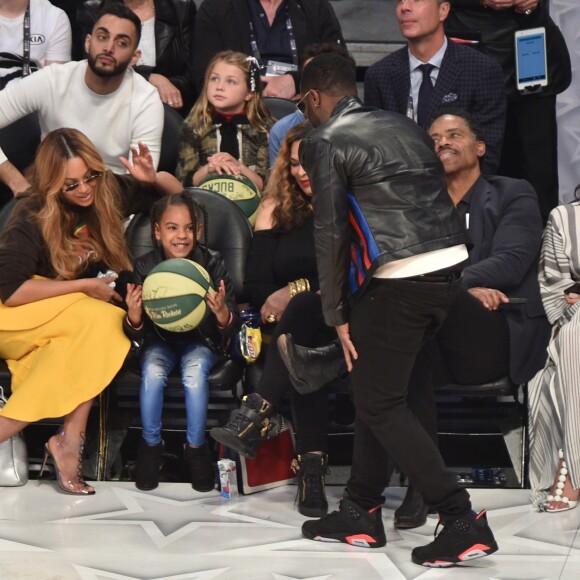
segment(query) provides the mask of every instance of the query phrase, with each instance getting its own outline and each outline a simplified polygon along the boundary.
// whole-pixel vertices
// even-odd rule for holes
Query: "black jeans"
[[[313,451],[327,451],[328,411],[328,390],[324,388],[309,395],[301,395],[291,386],[288,376],[288,372],[280,356],[277,345],[277,338],[282,334],[291,333],[296,344],[308,347],[321,346],[336,338],[336,332],[324,323],[320,296],[313,292],[302,292],[291,299],[280,320],[276,325],[266,355],[263,371],[256,388],[257,392],[276,408],[286,393],[290,392],[293,424],[297,436],[296,449],[298,453]]]
[[[352,371],[354,398],[357,415],[351,476],[347,485],[347,492],[353,501],[365,508],[370,508],[384,502],[382,494],[388,483],[387,461],[389,455],[408,476],[410,482],[421,492],[428,503],[437,509],[444,520],[452,520],[465,514],[472,508],[467,491],[458,485],[455,475],[447,470],[435,443],[408,407],[407,398],[409,381],[417,355],[426,341],[433,336],[444,320],[450,304],[458,289],[458,282],[446,283],[434,283],[411,281],[400,279],[374,279],[350,312],[350,334],[359,357]]]
[[[489,311],[481,303],[466,290],[461,288],[457,293],[449,308],[448,314],[434,337],[425,344],[418,355],[409,383],[408,404],[424,427],[435,441],[437,437],[437,415],[434,392],[438,386],[452,382],[464,385],[475,385],[499,379],[509,374],[509,356],[510,350],[509,327],[506,319],[501,310]]]

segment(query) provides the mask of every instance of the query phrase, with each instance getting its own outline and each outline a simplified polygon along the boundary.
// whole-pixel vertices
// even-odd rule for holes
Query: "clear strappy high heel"
[[[45,454],[40,473],[42,475],[47,464],[51,460],[53,466],[60,491],[66,494],[73,495],[95,495],[95,490],[90,488],[87,483],[83,479],[83,462],[84,440],[84,434],[81,434],[82,442],[80,447],[77,468],[77,481],[69,480],[65,481],[63,480],[57,463],[49,447],[48,441],[45,445]],[[56,446],[63,445],[59,439],[65,437],[65,432],[63,431],[57,434]],[[77,491],[74,486],[80,483],[83,487]]]

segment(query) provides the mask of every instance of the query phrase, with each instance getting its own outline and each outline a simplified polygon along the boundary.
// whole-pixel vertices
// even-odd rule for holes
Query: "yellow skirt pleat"
[[[120,308],[82,294],[76,293],[15,307],[8,307],[0,304],[0,357],[5,359],[12,374],[12,394],[1,412],[2,416],[28,422],[65,416],[80,404],[97,396],[112,380],[121,367],[130,348],[130,342],[122,330],[122,322],[125,312]],[[15,319],[21,320],[20,329],[16,328]],[[39,305],[42,313],[39,317]]]

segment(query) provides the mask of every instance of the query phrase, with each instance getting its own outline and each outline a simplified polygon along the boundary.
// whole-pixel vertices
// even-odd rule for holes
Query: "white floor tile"
[[[501,550],[496,555],[452,569],[432,570],[414,565],[409,559],[412,547],[430,542],[437,520],[433,515],[425,526],[414,530],[399,531],[392,528],[393,513],[405,491],[399,488],[389,489],[384,517],[388,540],[387,549],[369,550],[344,545],[314,542],[301,538],[300,527],[304,519],[294,508],[296,487],[289,486],[229,501],[222,499],[217,492],[202,494],[193,491],[188,484],[166,483],[153,492],[139,492],[132,483],[96,482],[97,495],[79,498],[58,493],[53,482],[30,481],[24,488],[0,488],[0,579],[54,580],[212,580],[399,580],[410,579],[433,580],[577,580],[580,576],[580,509],[560,514],[542,514],[532,511],[526,490],[471,490],[475,509],[485,507]],[[343,487],[327,487],[331,509],[336,507]]]

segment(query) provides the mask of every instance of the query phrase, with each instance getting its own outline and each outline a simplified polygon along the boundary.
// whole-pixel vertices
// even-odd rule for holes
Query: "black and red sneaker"
[[[479,514],[472,516],[465,516],[444,524],[441,531],[437,536],[437,528],[435,532],[436,536],[433,542],[425,546],[412,549],[412,561],[417,564],[430,567],[448,567],[453,565],[489,555],[497,551],[498,547],[487,521],[486,511],[482,510]]]
[[[340,542],[359,547],[372,548],[377,548],[385,546],[386,540],[381,514],[381,506],[367,510],[361,507],[348,498],[343,498],[339,505],[339,511],[335,511],[317,520],[306,521],[302,527],[302,535],[310,540],[329,542]]]

